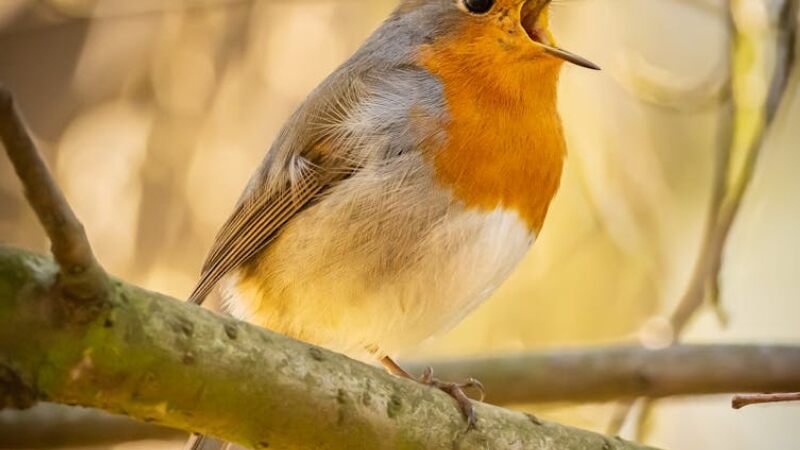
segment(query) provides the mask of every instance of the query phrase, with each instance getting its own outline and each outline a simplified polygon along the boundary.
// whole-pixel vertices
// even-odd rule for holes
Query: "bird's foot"
[[[472,401],[464,392],[465,389],[474,389],[479,390],[481,403],[485,397],[485,388],[481,382],[473,378],[469,378],[464,382],[460,383],[446,382],[436,379],[433,375],[433,369],[428,367],[418,381],[422,384],[439,389],[446,393],[455,399],[460,409],[467,421],[467,430],[476,429],[477,419]]]
[[[480,393],[480,401],[482,402],[485,397],[485,389],[482,383],[473,378],[469,378],[465,382],[461,383],[444,382],[433,377],[433,368],[427,368],[419,379],[412,376],[388,356],[385,356],[379,360],[389,372],[400,377],[416,381],[424,385],[439,389],[446,393],[455,399],[459,407],[466,419],[468,424],[467,431],[476,428],[477,419],[472,402],[463,390],[468,389],[477,389]]]

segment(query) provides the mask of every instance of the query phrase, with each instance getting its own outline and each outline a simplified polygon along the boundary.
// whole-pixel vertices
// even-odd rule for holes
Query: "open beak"
[[[551,0],[526,0],[522,7],[521,16],[522,25],[531,39],[543,49],[547,54],[582,67],[594,70],[601,70],[601,68],[587,59],[568,51],[557,47],[550,40],[550,36],[547,30],[547,21],[546,14],[543,14],[546,7],[550,4]]]

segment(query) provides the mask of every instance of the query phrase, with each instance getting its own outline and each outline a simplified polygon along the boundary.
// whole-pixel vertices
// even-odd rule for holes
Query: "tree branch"
[[[748,394],[750,395],[741,394],[734,396],[732,402],[732,407],[735,409],[740,409],[747,406],[759,404],[766,404],[788,402],[796,402],[800,401],[800,393],[778,393],[774,394]]]
[[[683,345],[660,350],[649,350],[634,346],[625,346],[578,350],[567,350],[459,360],[422,362],[405,366],[416,373],[428,366],[434,367],[439,377],[446,379],[464,379],[470,375],[480,380],[487,386],[487,401],[496,404],[556,402],[601,402],[624,398],[646,397],[653,398],[702,394],[719,394],[741,392],[788,392],[796,390],[800,384],[800,347],[745,345]]]
[[[106,278],[93,253],[83,227],[70,207],[61,190],[51,175],[33,140],[27,130],[10,93],[6,88],[0,85],[0,138],[19,178],[24,186],[26,197],[36,213],[51,242],[51,250],[61,269],[59,281],[61,289],[71,297],[83,300],[95,299],[103,295],[107,289],[104,283]]]
[[[59,299],[50,290],[58,270],[50,260],[13,248],[0,246],[0,406],[28,406],[39,400],[92,407],[171,427],[211,435],[251,448],[297,448],[336,449],[373,448],[439,448],[610,449],[639,449],[634,444],[555,424],[540,422],[535,417],[483,404],[477,405],[478,431],[466,432],[463,418],[450,396],[328,351],[114,280],[104,308],[95,308],[93,316],[77,321],[55,306]]]

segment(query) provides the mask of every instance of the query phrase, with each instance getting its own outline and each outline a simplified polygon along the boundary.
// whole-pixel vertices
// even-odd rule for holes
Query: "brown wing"
[[[263,191],[256,189],[243,200],[219,232],[202,270],[201,278],[189,299],[192,303],[201,304],[217,283],[226,275],[252,258],[266,247],[295,215],[330,187],[358,170],[361,158],[352,156],[363,152],[357,140],[353,140],[341,125],[358,106],[368,91],[365,80],[383,80],[378,76],[367,77],[366,73],[373,70],[370,64],[361,71],[351,69],[338,71],[330,77],[312,94],[289,120],[274,143],[258,175],[264,182],[285,184],[265,186]],[[286,170],[290,167],[303,167],[305,170],[296,170],[284,177],[266,176],[280,166]],[[278,183],[277,178],[285,180]]]
[[[201,304],[217,283],[227,274],[263,250],[287,222],[314,198],[320,194],[332,180],[332,177],[316,170],[310,170],[294,183],[287,184],[286,188],[271,195],[263,194],[252,200],[241,202],[235,211],[222,228],[218,234],[203,268],[201,278],[188,300],[192,303]]]

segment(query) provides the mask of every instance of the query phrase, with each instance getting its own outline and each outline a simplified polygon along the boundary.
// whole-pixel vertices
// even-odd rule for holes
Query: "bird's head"
[[[433,64],[461,66],[459,70],[497,74],[503,72],[556,73],[564,61],[586,68],[599,69],[597,65],[584,58],[558,47],[549,27],[549,16],[552,0],[403,0],[399,12],[425,37],[424,56],[439,59]]]

